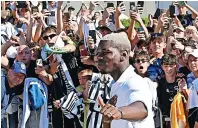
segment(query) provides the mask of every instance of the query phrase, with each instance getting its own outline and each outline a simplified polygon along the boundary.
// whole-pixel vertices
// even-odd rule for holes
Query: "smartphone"
[[[124,1],[117,1],[117,8],[120,4],[121,3]]]
[[[154,15],[154,19],[159,19],[157,18],[161,15],[161,11],[158,7]]]
[[[141,27],[140,27],[137,29],[138,33],[144,33],[144,29]]]
[[[31,8],[31,13],[33,14],[37,12],[39,12],[38,8],[39,7],[35,6]]]
[[[93,39],[95,44],[96,40],[96,31],[94,30],[89,30],[89,37],[90,35]]]
[[[111,21],[114,25],[115,24],[115,20],[114,13],[112,11],[110,17],[109,15],[110,23]]]
[[[176,17],[174,16],[175,12],[175,6],[174,5],[170,5],[169,7],[170,15],[171,19],[172,18]]]
[[[27,8],[27,6],[26,1],[17,1],[17,8]]]
[[[139,5],[139,7],[144,7],[144,1],[139,1],[138,0],[137,5]]]
[[[114,4],[112,3],[107,3],[107,8],[112,7],[114,8]]]
[[[36,61],[36,65],[39,66],[43,66],[43,64],[42,59],[37,59]]]
[[[65,19],[66,17],[66,21],[67,23],[70,17],[68,12],[66,12],[65,14],[64,12]]]
[[[130,10],[132,11],[136,11],[135,4],[135,2],[130,2]]]
[[[88,56],[88,51],[85,49],[81,49],[80,52],[80,56]]]

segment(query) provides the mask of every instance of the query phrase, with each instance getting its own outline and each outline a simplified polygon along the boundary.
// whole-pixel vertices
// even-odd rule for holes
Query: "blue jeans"
[[[12,114],[8,114],[9,126],[9,128],[17,128],[18,126],[18,111],[17,111]]]
[[[3,117],[1,120],[1,128],[7,128],[7,121],[6,117]]]

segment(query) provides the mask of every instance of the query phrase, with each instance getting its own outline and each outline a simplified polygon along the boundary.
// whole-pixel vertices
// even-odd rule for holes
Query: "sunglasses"
[[[77,22],[77,20],[68,20],[65,22],[71,22],[72,21]]]
[[[58,34],[50,34],[52,35],[44,36],[43,38],[44,40],[48,40],[49,36],[50,38],[51,39],[57,35]]]
[[[141,62],[144,63],[149,61],[146,59],[137,59],[136,58],[135,63],[139,63]]]
[[[163,36],[163,33],[152,33],[151,35],[152,39],[154,37],[159,37]]]

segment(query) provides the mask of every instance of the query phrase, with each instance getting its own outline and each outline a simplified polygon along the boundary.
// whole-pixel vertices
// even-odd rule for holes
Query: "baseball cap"
[[[71,6],[69,7],[68,8],[68,12],[70,10],[74,11],[75,9],[75,8]]]
[[[110,22],[105,25],[102,25],[97,28],[97,30],[104,29],[106,29],[112,32],[116,31],[116,28],[114,24]]]
[[[198,49],[194,49],[192,52],[187,55],[187,57],[188,59],[190,54],[191,55],[197,58],[198,58]]]
[[[184,32],[184,28],[182,27],[177,27],[173,30],[182,30],[180,31]]]
[[[16,62],[12,65],[11,69],[16,73],[21,73],[25,75],[26,75],[26,67],[24,63],[20,62]]]
[[[80,76],[86,76],[90,75],[90,77],[93,73],[91,69],[84,67],[81,66],[80,68],[79,66],[78,73]]]

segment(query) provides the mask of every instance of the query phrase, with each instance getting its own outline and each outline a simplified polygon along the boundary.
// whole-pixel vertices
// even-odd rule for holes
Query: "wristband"
[[[118,109],[119,113],[120,111],[121,116],[120,120],[121,119],[123,118],[123,114],[122,110]]]
[[[109,119],[108,121],[104,120],[103,120],[104,123],[110,123]]]

